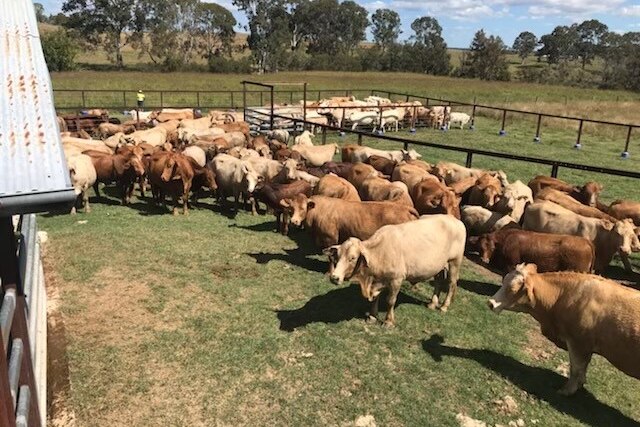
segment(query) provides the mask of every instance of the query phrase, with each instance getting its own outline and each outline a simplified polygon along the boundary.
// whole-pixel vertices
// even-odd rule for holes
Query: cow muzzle
[[[494,313],[499,314],[503,309],[503,304],[493,299],[490,299],[487,304],[488,304],[488,306]]]
[[[331,283],[332,283],[335,285],[342,285],[344,279],[335,274],[331,274],[330,279]]]

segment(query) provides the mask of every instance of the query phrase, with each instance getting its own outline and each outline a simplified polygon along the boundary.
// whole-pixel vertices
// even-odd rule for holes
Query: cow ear
[[[613,222],[607,220],[603,220],[602,223],[604,229],[609,231],[613,229],[614,227],[614,223],[611,223]]]
[[[330,259],[336,259],[338,255],[338,252],[340,245],[334,245],[323,249],[323,254],[327,255]]]
[[[309,200],[307,203],[307,207],[308,211],[309,209],[313,209],[315,206],[315,201]]]
[[[529,274],[537,274],[538,271],[537,266],[536,264],[526,264],[524,267],[524,271]]]
[[[280,199],[279,205],[284,208],[290,208],[291,206],[291,200],[289,199],[282,199],[281,201]]]
[[[536,302],[535,298],[533,281],[532,279],[525,276],[523,279],[523,283],[524,289],[525,289],[527,294],[527,298],[531,307],[535,307]]]

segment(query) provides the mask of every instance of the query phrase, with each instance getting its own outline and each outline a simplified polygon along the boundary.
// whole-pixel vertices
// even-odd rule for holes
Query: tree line
[[[417,18],[411,24],[412,33],[401,42],[401,18],[395,10],[380,8],[370,15],[365,8],[352,0],[232,0],[232,4],[247,16],[247,40],[239,44],[234,28],[237,23],[231,12],[220,5],[193,0],[65,0],[60,14],[47,17],[41,5],[35,3],[39,20],[58,25],[62,28],[43,37],[44,50],[52,70],[73,68],[73,58],[79,50],[103,49],[117,69],[125,67],[123,49],[128,46],[163,70],[192,69],[197,59],[204,59],[210,72],[262,73],[289,70],[400,71],[476,78],[488,80],[508,80],[514,78],[531,82],[587,85],[640,90],[640,33],[611,33],[606,25],[594,19],[569,26],[560,26],[539,38],[527,31],[521,33],[509,48],[500,37],[478,31],[456,67],[452,66],[449,51],[437,19],[427,16]],[[514,73],[510,71],[508,55],[515,52],[523,62]],[[538,59],[534,64],[524,65],[530,55]],[[368,28],[372,35],[372,43],[365,43]],[[597,61],[598,67],[586,67]]]

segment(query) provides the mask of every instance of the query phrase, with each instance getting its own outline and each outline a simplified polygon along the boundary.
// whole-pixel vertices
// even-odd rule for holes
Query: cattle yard
[[[367,305],[357,285],[334,286],[325,275],[328,265],[305,231],[292,229],[288,237],[275,232],[274,216],[254,216],[243,210],[234,216],[211,198],[195,202],[189,215],[176,218],[138,195],[129,206],[120,206],[116,188],[106,187],[104,200],[93,199],[91,214],[40,216],[40,227],[51,236],[44,255],[50,293],[54,291],[64,325],[70,386],[64,390],[53,420],[74,416],[79,425],[350,425],[370,414],[378,425],[458,425],[457,416],[463,414],[493,425],[523,422],[527,425],[636,425],[640,418],[640,385],[597,355],[589,368],[587,387],[570,399],[556,394],[568,370],[568,356],[540,335],[538,324],[528,317],[510,312],[496,316],[487,307],[487,299],[497,291],[501,276],[465,259],[456,297],[447,314],[426,309],[433,288],[429,285],[403,286],[396,309],[397,325],[391,329],[363,322]],[[498,136],[502,118],[488,115],[477,118],[474,131],[453,129],[388,132],[385,139],[369,133],[340,133],[329,127],[314,142],[359,143],[381,149],[400,149],[405,140],[436,142],[431,145],[409,144],[429,162],[444,160],[466,164],[469,154],[445,147],[466,148],[637,172],[636,155],[622,161],[619,137],[583,134],[583,149],[574,150],[575,133],[553,125],[543,130],[542,144],[533,143],[536,121],[507,120],[506,136]],[[556,171],[561,179],[575,183],[594,179],[604,185],[603,202],[619,198],[640,199],[636,178],[561,167]],[[511,181],[551,173],[551,165],[473,153],[473,167],[504,170]],[[626,274],[617,259],[605,275],[637,283],[637,276]],[[634,256],[631,263],[638,272],[640,260]]]

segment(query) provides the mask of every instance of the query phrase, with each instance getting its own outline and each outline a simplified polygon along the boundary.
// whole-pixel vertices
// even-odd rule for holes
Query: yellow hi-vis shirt
[[[145,100],[145,94],[143,93],[137,93],[137,101],[141,102]]]

